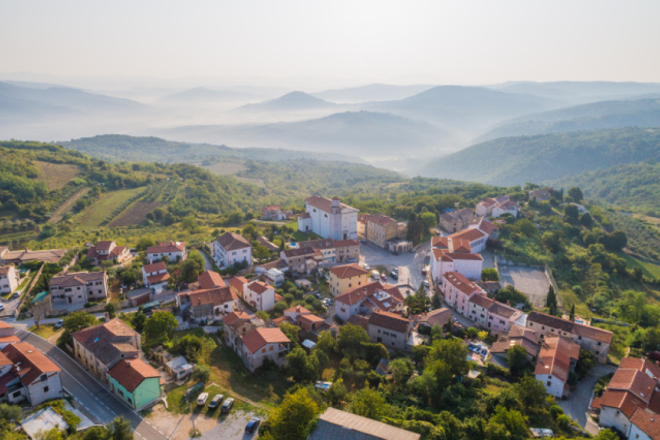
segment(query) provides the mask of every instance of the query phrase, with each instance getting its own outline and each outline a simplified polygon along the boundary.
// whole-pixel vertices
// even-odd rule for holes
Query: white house
[[[341,203],[339,198],[330,199],[318,196],[310,196],[305,201],[305,208],[306,212],[298,217],[298,229],[303,232],[313,232],[322,237],[337,240],[358,239],[358,210],[347,205]]]
[[[493,208],[491,217],[497,218],[504,214],[510,214],[515,217],[517,217],[520,210],[520,206],[511,200],[505,202],[497,205]]]
[[[336,297],[335,298],[335,315],[345,322],[353,315],[358,314],[369,314],[375,309],[391,312],[402,312],[404,304],[404,298],[398,287],[388,284],[382,284],[378,281],[373,281],[364,285],[356,287]]]
[[[168,242],[166,243],[161,243],[157,246],[147,248],[147,260],[151,263],[161,261],[166,256],[170,262],[182,261],[186,259],[185,242]]]
[[[7,399],[9,404],[20,403],[27,400],[30,406],[36,406],[47,400],[63,398],[62,386],[60,377],[61,369],[54,364],[51,360],[29,343],[21,342],[5,346],[0,353],[0,380],[8,390]]]
[[[580,346],[562,337],[549,337],[544,340],[541,349],[535,369],[535,375],[536,379],[544,384],[548,393],[559,399],[566,397],[569,393],[568,379],[570,374],[574,369],[579,358]]]
[[[456,272],[460,273],[470,280],[480,280],[483,264],[483,257],[479,254],[467,252],[451,252],[447,249],[443,249],[433,248],[432,251],[430,269],[433,280],[438,284],[443,283],[443,275],[448,272]]]
[[[198,322],[210,322],[219,320],[224,316],[239,308],[239,301],[237,295],[227,286],[222,286],[209,289],[204,289],[179,293],[176,298],[176,303],[180,310],[184,311],[190,308],[190,314],[191,318]]]
[[[660,439],[660,419],[657,414],[651,411],[637,408],[630,420],[630,426],[627,438],[633,440],[655,440]]]
[[[246,264],[248,267],[252,265],[252,247],[249,241],[240,235],[232,232],[228,232],[218,237],[214,242],[214,259],[219,268],[226,268],[231,267],[237,264]]]
[[[259,311],[268,311],[272,310],[275,304],[275,288],[260,281],[255,281],[243,285],[243,299]]]
[[[170,276],[167,270],[167,266],[162,261],[157,263],[151,264],[143,266],[142,270],[143,282],[146,287],[154,289],[157,293],[165,289],[168,283]]]
[[[476,214],[481,217],[492,217],[496,218],[506,213],[517,216],[520,210],[520,206],[514,202],[507,196],[500,196],[496,198],[487,198],[479,202],[476,206]]]
[[[13,265],[8,265],[0,267],[0,294],[4,294],[11,293],[15,291],[19,284],[19,277],[18,273]]]

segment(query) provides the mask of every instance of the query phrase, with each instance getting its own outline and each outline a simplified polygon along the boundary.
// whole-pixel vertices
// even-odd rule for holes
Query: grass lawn
[[[113,191],[105,194],[94,203],[88,207],[80,214],[77,217],[80,227],[96,227],[100,225],[110,213],[123,204],[128,199],[144,191],[144,187],[125,190]]]
[[[654,278],[660,278],[660,265],[638,259],[630,255],[623,252],[618,252],[617,255],[622,258],[625,259],[628,269],[632,269],[638,267],[642,270],[643,274],[647,277]]]
[[[30,327],[28,330],[36,335],[41,337],[44,339],[48,340],[54,336],[61,334],[64,330],[62,328],[58,329],[54,329],[54,325],[50,324],[43,324],[38,327],[34,326]]]
[[[15,291],[24,291],[32,280],[33,279],[36,272],[32,271],[28,276],[23,279]],[[2,298],[6,300],[11,296],[13,295],[13,292],[9,292],[2,295]]]
[[[38,180],[41,180],[45,182],[49,191],[51,191],[63,188],[66,184],[80,173],[80,169],[77,165],[71,164],[59,164],[41,161],[35,161],[35,165],[37,166],[39,173]]]
[[[306,233],[296,230],[292,237],[293,241],[298,242],[300,242],[322,238],[316,234],[312,232]]]

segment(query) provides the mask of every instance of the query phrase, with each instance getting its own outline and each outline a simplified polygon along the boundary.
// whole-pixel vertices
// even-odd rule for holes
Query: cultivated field
[[[34,161],[35,164],[39,172],[39,180],[43,180],[46,184],[49,192],[51,191],[63,188],[66,184],[80,173],[80,169],[77,165],[69,164],[58,164],[41,161]]]
[[[84,227],[96,227],[100,225],[112,211],[121,206],[125,201],[145,190],[142,188],[134,188],[134,189],[114,191],[103,195],[99,200],[89,206],[81,213],[77,217],[79,221],[79,226]]]
[[[212,173],[218,175],[229,175],[236,174],[243,171],[247,169],[247,167],[240,163],[226,161],[228,162],[221,162],[206,166],[203,167]],[[202,164],[196,164],[200,166]]]
[[[108,227],[117,227],[137,225],[145,221],[146,219],[146,214],[150,212],[157,207],[164,206],[164,204],[160,202],[147,202],[142,200],[138,200],[127,209],[108,224]]]
[[[47,223],[55,223],[62,219],[63,215],[71,209],[76,201],[84,196],[89,190],[89,188],[83,188],[77,192],[64,203],[54,212],[50,218]]]

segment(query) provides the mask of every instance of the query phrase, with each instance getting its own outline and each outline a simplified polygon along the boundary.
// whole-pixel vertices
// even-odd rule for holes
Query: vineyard
[[[170,180],[165,185],[159,183],[149,186],[146,192],[134,202],[129,203],[114,217],[107,223],[109,227],[115,227],[130,226],[140,224],[146,220],[146,214],[158,207],[165,206],[176,197],[181,186],[181,182],[177,180]]]

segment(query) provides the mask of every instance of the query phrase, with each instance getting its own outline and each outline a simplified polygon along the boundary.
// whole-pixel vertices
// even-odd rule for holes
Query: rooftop
[[[340,279],[347,279],[360,276],[366,276],[369,272],[357,264],[358,263],[347,264],[348,265],[335,266],[329,269],[330,272]]]
[[[336,440],[338,439],[347,440],[419,440],[421,435],[371,419],[329,407],[324,413],[320,415],[318,424],[315,430],[309,435],[308,440]]]
[[[227,232],[216,238],[216,241],[227,251],[231,251],[251,247],[249,241],[240,235],[232,232]]]
[[[108,374],[113,378],[129,392],[133,392],[145,379],[152,378],[160,378],[159,374],[155,369],[138,358],[134,359],[122,360],[119,362],[109,370]]]

